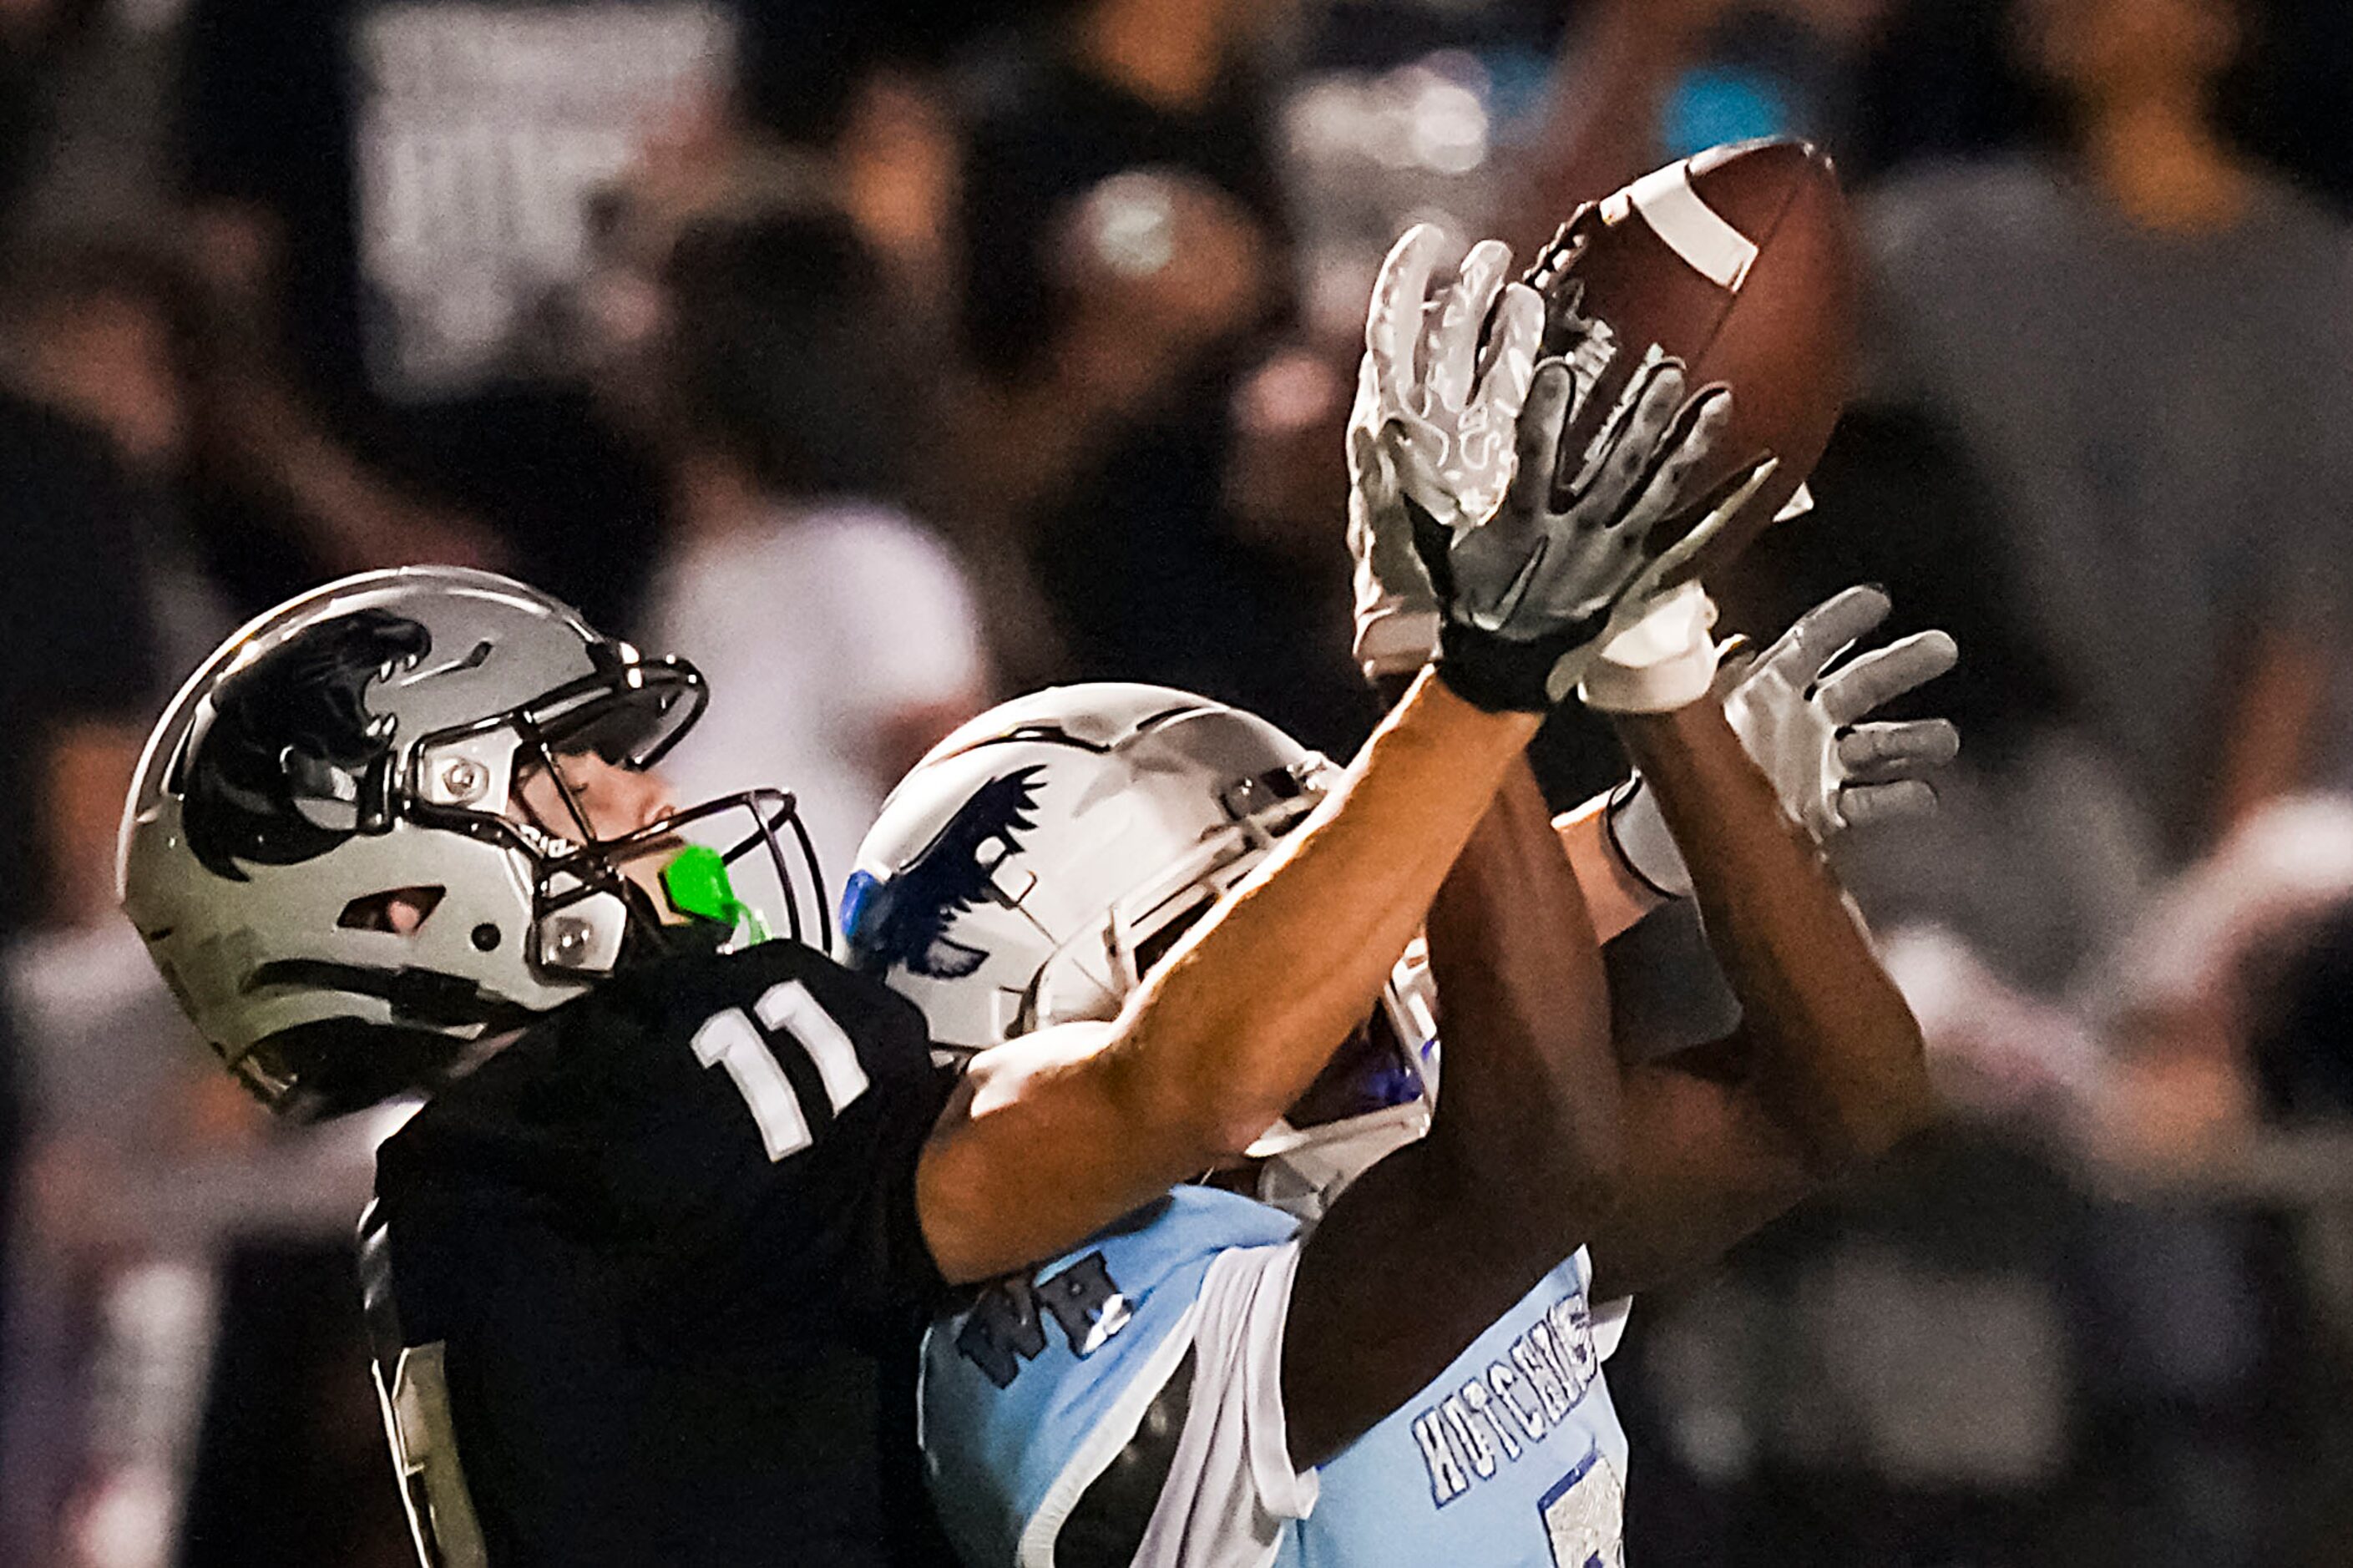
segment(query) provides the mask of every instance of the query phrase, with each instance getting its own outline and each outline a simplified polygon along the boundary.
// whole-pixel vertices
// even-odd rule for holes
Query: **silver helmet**
[[[591,752],[633,770],[654,764],[701,715],[708,692],[693,667],[601,637],[563,603],[499,574],[419,566],[350,577],[290,600],[236,633],[188,679],[152,733],[132,787],[120,844],[119,892],[161,973],[195,1025],[238,1078],[275,1109],[332,1114],[433,1082],[470,1044],[578,995],[633,953],[666,949],[665,921],[691,913],[713,945],[765,934],[767,922],[733,897],[730,871],[755,847],[765,850],[762,886],[799,936],[792,863],[822,887],[788,795],[763,790],[707,802],[623,836],[599,839],[563,781],[557,757]],[[510,805],[522,766],[545,767],[568,807],[569,824],[535,821]],[[657,854],[666,858],[667,917],[621,868]],[[728,847],[685,848],[686,837],[710,838],[726,814],[742,814]],[[371,913],[399,896],[422,916],[401,930]]]
[[[975,1052],[1052,1024],[1112,1017],[1161,956],[1313,811],[1339,771],[1265,721],[1202,697],[1155,686],[1103,683],[1048,689],[1006,703],[973,720],[935,747],[894,789],[861,845],[840,906],[837,957],[903,993],[922,1007],[936,1045]],[[1400,961],[1379,1006],[1286,1119],[1250,1149],[1266,1160],[1261,1195],[1293,1208],[1313,1209],[1379,1156],[1426,1131],[1437,1080],[1435,1026],[1427,973],[1418,948]]]

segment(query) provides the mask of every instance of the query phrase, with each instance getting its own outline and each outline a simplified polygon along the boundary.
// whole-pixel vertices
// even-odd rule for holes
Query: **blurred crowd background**
[[[1610,1378],[1636,1445],[1629,1560],[1656,1564],[2290,1564],[2353,1563],[2353,10],[2339,0],[1066,0],[931,7],[800,0],[0,0],[0,936],[6,947],[0,1276],[0,1562],[78,1568],[405,1563],[409,1554],[364,1373],[347,1245],[379,1126],[270,1127],[188,1037],[111,901],[113,831],[140,737],[173,686],[238,620],[330,574],[424,560],[510,569],[711,675],[719,700],[676,762],[681,797],[771,782],[797,789],[836,880],[887,785],[934,738],[992,698],[1061,679],[1150,679],[1236,700],[1345,755],[1377,715],[1349,661],[1342,443],[1368,283],[1389,238],[1417,217],[1531,249],[1579,202],[1710,142],[1795,131],[1832,149],[1854,195],[1872,268],[1864,371],[1805,521],[1771,535],[1717,592],[1733,624],[1765,635],[1846,582],[1887,583],[1902,626],[1955,631],[1964,668],[1918,700],[1965,731],[1938,818],[1846,841],[1840,860],[1926,1027],[1955,1119],[1878,1175],[1772,1229],[1714,1277],[1642,1304]],[[1662,916],[1612,951],[1613,997],[1627,1039],[1662,1049],[1722,1026],[1693,921]],[[1607,731],[1567,717],[1542,740],[1546,787],[1566,805],[1623,767]]]

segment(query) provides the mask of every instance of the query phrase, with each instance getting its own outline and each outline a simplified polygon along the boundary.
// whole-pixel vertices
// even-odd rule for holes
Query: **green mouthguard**
[[[660,876],[667,897],[674,909],[690,918],[731,925],[755,942],[766,941],[770,934],[757,912],[736,897],[723,858],[708,846],[691,846],[679,853],[661,869]]]

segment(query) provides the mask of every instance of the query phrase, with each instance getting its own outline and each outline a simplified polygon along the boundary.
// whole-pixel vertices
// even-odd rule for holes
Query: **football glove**
[[[1493,239],[1473,247],[1440,300],[1425,304],[1425,295],[1443,237],[1435,226],[1419,224],[1402,236],[1383,264],[1369,306],[1357,390],[1346,437],[1350,477],[1349,543],[1355,564],[1355,653],[1369,679],[1419,669],[1435,651],[1440,616],[1436,597],[1416,553],[1406,497],[1451,528],[1484,522],[1501,504],[1514,466],[1513,432],[1528,391],[1543,323],[1543,300],[1525,284],[1507,282],[1510,250]]]
[[[1873,585],[1847,589],[1801,616],[1772,647],[1750,661],[1728,660],[1717,681],[1728,721],[1748,753],[1771,782],[1785,811],[1820,842],[1850,826],[1914,816],[1933,807],[1936,796],[1926,775],[1958,754],[1959,734],[1950,721],[1863,721],[1886,703],[1953,668],[1958,656],[1953,637],[1939,629],[1915,634],[1831,669],[1832,664],[1883,623],[1892,608],[1887,594]],[[1689,896],[1691,879],[1652,795],[1638,773],[1618,791],[1606,817],[1614,841],[1630,869],[1669,897]]]
[[[1589,390],[1599,374],[1567,358],[1540,363],[1516,430],[1516,470],[1494,517],[1473,528],[1448,529],[1407,497],[1417,546],[1440,605],[1440,673],[1458,696],[1491,710],[1542,711],[1572,691],[1598,647],[1648,616],[1670,578],[1685,567],[1770,475],[1767,462],[1665,552],[1651,552],[1651,530],[1673,511],[1687,475],[1704,460],[1730,413],[1730,393],[1714,388],[1685,404],[1683,371],[1671,359],[1651,357],[1635,374],[1614,418],[1581,455],[1563,454],[1561,439],[1583,389]]]

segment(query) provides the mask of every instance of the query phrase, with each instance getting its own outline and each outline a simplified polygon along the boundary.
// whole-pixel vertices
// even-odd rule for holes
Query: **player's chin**
[[[633,848],[628,858],[617,867],[623,876],[652,896],[658,908],[668,909],[662,880],[662,872],[690,844],[681,837],[672,835],[652,839]]]

